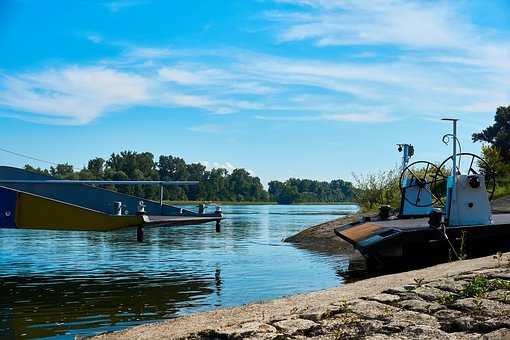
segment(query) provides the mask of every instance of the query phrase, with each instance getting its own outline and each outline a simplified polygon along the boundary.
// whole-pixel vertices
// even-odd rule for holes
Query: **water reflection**
[[[343,274],[349,263],[348,258],[341,254],[334,256],[324,253],[307,251],[280,241],[310,225],[336,218],[340,213],[356,210],[354,206],[224,206],[226,219],[222,224],[222,233],[216,233],[213,225],[147,229],[144,243],[137,243],[134,228],[111,233],[10,230],[0,229],[0,334],[0,338],[25,337],[38,338],[96,334],[100,332],[115,330],[146,322],[170,318],[199,311],[231,306],[335,286],[343,282]]]
[[[182,307],[199,307],[204,305],[203,299],[213,291],[210,287],[213,277],[183,277],[175,273],[168,273],[167,277],[147,277],[130,273],[117,273],[106,273],[97,277],[73,277],[72,274],[61,276],[11,276],[2,278],[2,290],[0,322],[0,334],[27,335],[31,337],[46,337],[58,335],[73,334],[73,330],[88,328],[100,329],[106,326],[108,329],[121,327],[147,320],[174,318]]]

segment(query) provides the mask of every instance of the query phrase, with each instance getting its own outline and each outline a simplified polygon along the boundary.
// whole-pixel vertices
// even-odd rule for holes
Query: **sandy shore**
[[[377,277],[326,290],[260,303],[196,314],[164,322],[140,326],[118,332],[101,335],[96,339],[230,339],[241,338],[264,339],[302,338],[341,339],[355,338],[378,339],[411,339],[424,338],[447,339],[475,339],[484,335],[486,339],[499,339],[510,335],[510,298],[510,260],[510,253],[500,255],[442,264],[424,269]],[[475,295],[469,292],[477,276],[483,279],[488,289]]]

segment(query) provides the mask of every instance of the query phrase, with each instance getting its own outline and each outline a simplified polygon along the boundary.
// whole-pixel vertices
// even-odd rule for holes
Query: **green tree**
[[[24,167],[25,170],[41,174],[46,175],[51,175],[48,169],[42,169],[39,167],[36,168],[28,164],[27,163]]]
[[[399,177],[400,177],[398,171],[396,170],[381,171],[377,173],[362,174],[360,175],[353,174],[355,181],[355,187],[354,196],[357,203],[370,210],[385,204],[395,207],[399,206],[400,202]]]
[[[73,166],[66,163],[64,164],[59,164],[54,167],[50,167],[50,173],[51,175],[56,177],[68,179],[72,178],[74,173]]]
[[[104,174],[105,160],[102,158],[97,157],[88,161],[87,170],[94,175],[95,178],[99,179],[103,178]]]
[[[486,128],[479,133],[472,134],[472,138],[474,142],[480,141],[488,143],[499,151],[503,162],[510,163],[510,106],[506,107],[499,107],[497,108],[494,120],[494,124]]]

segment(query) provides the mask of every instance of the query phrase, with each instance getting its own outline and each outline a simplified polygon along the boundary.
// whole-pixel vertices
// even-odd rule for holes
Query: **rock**
[[[506,280],[510,280],[510,273],[506,273],[503,272],[499,273],[498,273],[491,275],[491,277],[496,278],[498,278]]]
[[[503,328],[483,335],[478,339],[483,340],[504,340],[502,339],[509,340],[510,338],[510,329],[506,328]]]
[[[367,297],[368,300],[371,300],[383,303],[387,303],[394,302],[400,300],[400,296],[392,294],[384,293],[380,293],[382,294],[372,295]]]
[[[310,320],[295,318],[297,319],[290,319],[284,320],[274,323],[275,327],[285,333],[290,335],[305,334],[310,331],[319,326],[317,323]]]
[[[391,316],[399,310],[398,308],[384,304],[375,301],[357,300],[350,305],[350,310],[355,313],[365,318],[370,319],[375,319],[382,320],[391,318]]]
[[[412,339],[430,339],[443,340],[441,339],[449,340],[450,338],[449,334],[441,330],[434,327],[423,325],[419,325],[413,326],[407,328],[403,331],[401,335],[403,335]]]
[[[460,332],[472,330],[474,328],[476,328],[476,323],[474,319],[472,317],[468,316],[464,316],[460,317],[452,318],[444,322],[442,322],[442,329],[449,332]]]
[[[474,274],[476,276],[486,276],[493,277],[504,272],[504,269],[502,268],[486,268],[488,269],[484,269],[473,271],[472,274]]]
[[[415,295],[414,290],[408,290],[403,287],[399,287],[397,288],[391,288],[382,292],[384,293],[392,295],[396,295],[400,297],[402,299],[409,299],[416,298],[416,293]]]
[[[422,325],[439,328],[440,326],[439,322],[435,317],[425,314],[412,311],[398,311],[392,315],[390,323],[397,323],[406,327],[417,325]]]
[[[510,291],[508,290],[502,289],[498,289],[493,291],[487,292],[484,296],[484,298],[495,300],[505,303],[510,303]]]
[[[446,295],[450,295],[452,293],[436,288],[424,286],[416,288],[414,292],[421,298],[428,301],[436,301],[440,300],[440,298]]]
[[[434,313],[434,316],[438,319],[442,321],[445,320],[455,319],[464,316],[464,313],[461,312],[456,310],[447,309],[443,309]]]
[[[488,319],[478,316],[471,327],[471,331],[475,331],[481,333],[488,333],[501,328],[510,328],[510,317],[498,317],[488,318]]]
[[[450,339],[455,340],[474,340],[479,338],[481,334],[475,333],[456,332],[452,333],[449,333]]]
[[[280,333],[258,333],[251,336],[246,337],[242,337],[242,339],[253,340],[282,340],[287,339],[287,337]]]
[[[359,337],[360,330],[361,326],[361,320],[354,312],[349,314],[342,314],[337,317],[330,319],[323,320],[321,323],[321,327],[313,331],[311,335],[316,336],[323,336],[332,335],[334,339],[351,338]]]
[[[237,325],[222,329],[208,330],[204,333],[199,335],[203,337],[216,338],[243,338],[255,336],[261,337],[262,335],[266,339],[272,339],[277,335],[277,330],[274,326],[261,322],[257,321],[253,321]]]
[[[456,280],[449,278],[445,278],[447,279],[440,279],[436,281],[426,284],[427,287],[430,287],[457,294],[461,292],[468,283],[466,281],[460,280]]]
[[[409,326],[409,323],[396,320],[392,320],[388,322],[387,322],[383,325],[381,329],[383,333],[388,334],[388,333],[395,334],[402,332],[405,328]]]
[[[341,308],[340,307],[331,305],[332,306],[316,306],[310,307],[303,312],[299,315],[299,318],[315,321],[319,321],[325,318],[327,318],[336,313],[342,312]]]
[[[366,340],[397,340],[404,339],[404,338],[392,335],[392,336],[387,335],[383,334],[374,334],[363,338]]]
[[[429,314],[433,313],[441,309],[444,309],[445,307],[435,302],[427,302],[422,300],[414,299],[409,299],[411,300],[406,300],[400,301],[397,305],[402,308],[408,310],[424,313]]]
[[[478,298],[463,298],[465,299],[460,299],[451,305],[451,308],[458,309],[463,311],[467,311],[473,314],[480,314],[494,316],[504,316],[510,314],[510,305],[505,304],[500,302],[486,299]]]

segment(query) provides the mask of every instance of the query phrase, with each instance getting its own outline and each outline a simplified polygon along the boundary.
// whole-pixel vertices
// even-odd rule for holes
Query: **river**
[[[70,232],[0,229],[0,338],[20,337],[62,339],[82,335],[87,336],[217,308],[239,305],[337,286],[343,283],[342,272],[348,267],[348,259],[340,255],[325,255],[298,248],[281,240],[310,226],[357,211],[357,207],[349,205],[223,205],[225,217],[220,234],[215,232],[214,224],[179,227],[146,229],[144,243],[136,243],[136,230],[132,229],[106,233],[90,232]]]

